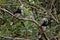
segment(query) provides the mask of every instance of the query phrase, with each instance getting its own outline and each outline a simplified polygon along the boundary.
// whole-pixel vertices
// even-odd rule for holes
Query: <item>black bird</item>
[[[23,15],[22,14],[22,10],[21,12],[22,8],[21,7],[17,9],[13,14],[17,17],[21,16],[20,17]],[[24,22],[22,20],[21,24],[25,27]]]
[[[23,9],[19,8],[12,14],[17,14],[17,13],[21,14],[22,13],[21,10]]]
[[[22,4],[13,14],[16,15],[16,14],[20,14],[20,16],[24,14],[22,12],[23,6]]]
[[[44,31],[45,31],[48,24],[48,19],[47,18],[43,18],[42,20],[42,24],[41,24],[43,32]]]
[[[19,8],[13,13],[16,17],[22,17],[22,10],[23,9]]]
[[[45,31],[48,24],[48,19],[47,18],[43,18],[42,21],[41,27],[40,25],[42,31],[44,32]],[[41,38],[43,34],[43,36],[44,36],[46,40],[48,39],[46,38],[44,33],[40,34],[42,33],[40,32],[38,33],[39,37],[40,35],[39,40],[44,40]]]

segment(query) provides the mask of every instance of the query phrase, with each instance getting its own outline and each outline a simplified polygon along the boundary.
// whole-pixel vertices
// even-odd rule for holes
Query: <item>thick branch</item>
[[[0,36],[0,38],[8,39],[19,40],[28,40],[30,39],[20,38],[13,37],[7,36]]]
[[[17,17],[14,15],[12,15],[14,14],[9,11],[5,9],[0,7],[0,10],[4,10],[3,11],[8,13],[14,17],[19,20],[30,21],[34,23],[41,29],[42,33],[44,33],[42,30],[41,27],[42,27],[36,20],[32,19],[23,18]],[[44,37],[48,39],[46,35],[44,34],[46,36]]]
[[[23,18],[17,17],[14,15],[12,15],[14,14],[9,11],[5,9],[0,7],[0,10],[2,10],[8,13],[14,17],[19,20],[30,21],[34,23],[38,26],[40,26],[40,24],[36,21],[33,19]]]

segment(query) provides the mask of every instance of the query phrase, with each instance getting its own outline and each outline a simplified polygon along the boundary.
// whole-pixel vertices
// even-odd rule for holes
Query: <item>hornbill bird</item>
[[[19,8],[14,12],[13,11],[13,15],[15,15],[17,17],[21,17],[23,15],[22,12],[22,6]],[[21,24],[25,27],[24,22],[22,20]]]
[[[48,24],[48,19],[47,18],[43,18],[42,21],[41,27],[40,25],[42,31],[44,32],[45,31]],[[40,37],[42,37],[43,34],[46,40],[48,38],[46,38],[44,33],[39,32],[38,34],[39,36],[39,40],[44,40]]]
[[[23,13],[21,12],[21,8],[18,8],[13,14],[21,13],[19,14]]]
[[[22,14],[22,9],[20,8],[18,8],[13,14],[18,17],[20,16],[21,18]]]
[[[43,18],[42,21],[41,28],[42,26],[42,31],[45,31],[48,24],[48,19],[47,18]]]
[[[22,4],[18,9],[17,7],[17,9],[13,14],[17,16],[18,18],[20,15],[20,18],[23,14],[22,9],[24,8]]]

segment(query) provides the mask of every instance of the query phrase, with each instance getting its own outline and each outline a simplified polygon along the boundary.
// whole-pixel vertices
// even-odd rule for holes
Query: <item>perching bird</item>
[[[45,31],[48,24],[48,19],[47,18],[43,18],[42,20],[42,24],[41,27],[42,25],[42,30]]]
[[[18,17],[23,15],[22,8],[23,10],[23,5],[21,5],[13,14]]]
[[[22,16],[22,10],[23,9],[19,8],[13,13],[16,17]]]
[[[21,14],[22,12],[21,13],[21,8],[19,8],[12,14],[17,14],[17,13]]]
[[[17,17],[21,17],[23,15],[22,12],[22,8],[23,4],[21,7],[16,10],[13,14],[14,15]],[[25,27],[24,22],[22,20],[21,24]]]

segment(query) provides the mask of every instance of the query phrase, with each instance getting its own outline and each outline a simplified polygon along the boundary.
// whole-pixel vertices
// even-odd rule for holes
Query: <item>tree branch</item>
[[[22,2],[27,3],[29,7],[29,6],[37,10],[42,9],[46,10],[45,8],[42,7],[40,7],[41,6],[37,7],[36,5],[33,4],[31,4],[25,1]],[[51,18],[53,18],[53,20],[55,20],[59,24],[59,21],[51,13],[48,13],[49,14],[49,17],[51,15]],[[56,0],[53,0],[53,2]],[[53,3],[52,3],[53,4]],[[48,10],[47,10],[48,11]],[[49,11],[50,11],[50,10]]]
[[[33,19],[23,18],[17,17],[14,15],[12,15],[14,14],[9,11],[1,7],[0,6],[0,10],[1,10],[8,13],[12,16],[19,20],[28,21],[35,23],[40,29],[43,34],[45,32],[43,32],[41,28],[43,27],[37,22],[37,21]],[[45,38],[48,39],[46,35],[44,34]]]
[[[19,40],[28,40],[30,39],[20,38],[15,37],[5,36],[0,36],[0,38],[8,39]]]
[[[41,26],[37,21],[33,19],[23,18],[17,17],[14,15],[12,15],[14,14],[4,8],[1,8],[0,6],[0,10],[2,10],[8,13],[12,16],[19,20],[30,21],[34,23],[38,26]]]

